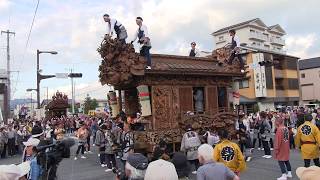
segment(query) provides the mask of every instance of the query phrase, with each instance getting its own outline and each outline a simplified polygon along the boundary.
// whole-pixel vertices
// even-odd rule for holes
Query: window
[[[222,107],[227,107],[227,102],[228,104],[227,99],[227,91],[225,87],[218,87],[218,106],[224,108]]]
[[[290,78],[288,78],[288,89],[299,89],[298,79]]]
[[[268,66],[269,67],[265,67],[266,84],[267,89],[273,89],[273,80],[272,67]]]
[[[239,82],[239,89],[249,88],[249,81],[247,80],[243,80]]]
[[[250,29],[250,33],[255,33],[255,30]]]
[[[286,65],[286,69],[295,70],[297,70],[297,59],[287,58],[285,60]]]
[[[302,73],[301,76],[301,78],[305,78],[305,73]],[[319,71],[319,75],[320,77],[320,73]]]
[[[219,41],[223,41],[224,40],[224,36],[219,36]]]
[[[205,107],[204,94],[204,87],[194,87],[193,90],[193,104],[195,112],[204,112]]]

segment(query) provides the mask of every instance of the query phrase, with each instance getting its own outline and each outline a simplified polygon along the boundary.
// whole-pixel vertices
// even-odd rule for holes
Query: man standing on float
[[[126,41],[125,41],[127,37],[127,32],[125,28],[120,22],[115,19],[111,19],[109,15],[107,14],[105,14],[103,15],[104,21],[108,23],[108,27],[107,36],[108,34],[111,38],[114,33],[115,32],[117,36],[117,40],[118,38],[122,43],[126,43]]]
[[[147,68],[145,69],[151,69],[151,58],[150,54],[151,44],[149,36],[147,27],[143,24],[142,25],[143,20],[141,17],[137,17],[136,19],[136,23],[139,27],[135,34],[134,38],[132,39],[131,44],[138,38],[138,42],[140,45],[141,46],[140,51],[140,55],[145,56],[145,57],[147,61]]]

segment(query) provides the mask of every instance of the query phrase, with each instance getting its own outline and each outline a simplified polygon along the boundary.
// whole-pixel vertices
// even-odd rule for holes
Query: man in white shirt
[[[200,53],[198,49],[196,49],[196,44],[197,43],[193,42],[191,44],[191,49],[189,55],[191,57],[199,57],[200,55]]]
[[[117,40],[118,39],[123,43],[127,42],[125,41],[127,37],[127,32],[125,28],[120,22],[115,19],[111,19],[109,15],[107,14],[105,14],[103,15],[104,21],[108,23],[108,28],[107,35],[112,36],[114,33],[115,32],[117,36]]]
[[[140,51],[140,55],[145,56],[145,57],[147,61],[147,68],[145,69],[151,69],[151,58],[150,54],[151,44],[149,36],[147,27],[146,26],[142,24],[143,20],[141,17],[137,17],[136,19],[136,23],[139,27],[135,34],[133,40],[132,38],[131,45],[138,37],[138,42],[140,45],[141,46]]]
[[[230,36],[232,37],[231,40],[231,47],[232,51],[230,56],[228,60],[228,63],[231,64],[235,57],[237,57],[240,63],[241,71],[243,74],[244,72],[244,65],[243,60],[240,54],[239,55],[240,51],[240,41],[238,37],[237,35],[236,37],[236,33],[235,30],[231,29],[229,32]]]

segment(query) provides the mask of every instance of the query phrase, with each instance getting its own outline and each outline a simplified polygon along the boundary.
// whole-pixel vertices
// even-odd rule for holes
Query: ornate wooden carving
[[[177,128],[169,128],[165,130],[163,130],[145,131],[139,132],[135,132],[135,142],[138,142],[135,144],[135,148],[140,149],[144,149],[146,148],[150,150],[148,151],[151,151],[151,147],[159,143],[160,139],[164,139],[169,143],[177,143],[181,142],[182,137],[182,133],[181,129]]]
[[[97,50],[100,54],[103,60],[99,68],[100,74],[99,76],[101,84],[124,85],[131,83],[134,75],[144,75],[145,59],[141,57],[136,53],[132,44],[124,44],[116,39],[112,39],[106,35],[100,46]]]
[[[159,129],[165,129],[170,128],[171,122],[171,110],[172,112],[171,105],[172,91],[170,87],[168,86],[156,86],[152,87],[152,104],[153,114],[154,124],[154,128]]]
[[[231,135],[235,135],[236,131],[235,130],[236,114],[235,114],[231,112],[217,112],[216,110],[217,113],[213,115],[200,114],[190,115],[191,114],[187,115],[188,114],[183,115],[180,122],[179,121],[180,128],[184,130],[187,125],[191,125],[196,129],[201,127],[202,128],[212,128],[219,129],[224,128],[222,129],[227,129],[228,131]]]
[[[226,64],[226,62],[229,58],[231,54],[231,49],[228,47],[223,47],[218,49],[217,49],[212,52],[212,58],[214,58],[218,60],[220,64]],[[236,69],[238,72],[239,70],[239,62],[237,58],[237,56],[235,60],[234,60],[232,65],[228,65],[224,67],[227,68],[224,70],[230,71],[234,71]]]
[[[151,86],[162,85],[179,86],[179,85],[200,86],[208,85],[225,86],[231,86],[232,84],[232,78],[230,77],[206,77],[208,76],[203,77],[183,76],[177,76],[171,75],[173,76],[168,75],[164,76],[154,75],[149,75],[136,79],[136,84],[143,84]]]
[[[68,96],[62,93],[58,92],[55,92],[57,93],[53,96],[52,97],[52,101],[48,103],[48,104],[46,107],[46,119],[50,119],[54,117],[61,117],[62,115],[66,115],[67,108],[69,108],[68,100]]]

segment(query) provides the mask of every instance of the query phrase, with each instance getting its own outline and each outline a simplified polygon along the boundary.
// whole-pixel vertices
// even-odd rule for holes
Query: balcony
[[[270,43],[273,44],[284,46],[285,46],[285,40],[284,40],[280,38],[270,38]]]
[[[283,90],[277,89],[276,92],[276,97],[285,97],[286,95],[285,91]]]
[[[263,42],[268,40],[267,36],[266,36],[261,33],[254,32],[250,32],[249,35],[249,39],[252,39],[257,40]]]

